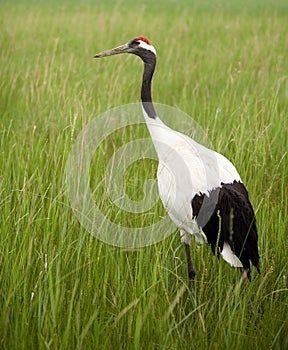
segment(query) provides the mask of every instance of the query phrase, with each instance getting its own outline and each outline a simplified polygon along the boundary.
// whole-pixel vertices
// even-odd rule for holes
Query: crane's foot
[[[188,275],[190,282],[191,293],[194,300],[195,300],[195,278],[196,274],[194,269],[193,266],[191,257],[190,246],[189,244],[185,243],[185,248],[187,260],[187,265]]]

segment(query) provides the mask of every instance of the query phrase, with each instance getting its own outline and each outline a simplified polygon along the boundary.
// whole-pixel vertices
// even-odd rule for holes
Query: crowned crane
[[[159,161],[157,176],[159,195],[168,214],[180,230],[181,241],[185,246],[187,261],[188,273],[191,283],[192,293],[194,293],[194,285],[195,273],[190,254],[190,239],[193,234],[199,243],[208,242],[214,254],[220,255],[232,266],[241,268],[243,280],[250,279],[250,263],[252,263],[260,273],[258,248],[257,243],[258,239],[255,216],[247,191],[234,165],[222,155],[201,145],[187,136],[170,128],[162,122],[157,115],[152,102],[151,89],[151,84],[156,62],[156,51],[147,38],[139,36],[125,44],[110,50],[96,54],[94,58],[99,58],[124,53],[134,54],[140,57],[144,63],[144,68],[141,91],[142,111],[155,148]]]

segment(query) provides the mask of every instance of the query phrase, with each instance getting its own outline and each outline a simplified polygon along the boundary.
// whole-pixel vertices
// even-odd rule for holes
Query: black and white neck
[[[127,44],[133,49],[132,53],[138,56],[143,60],[144,64],[144,70],[142,79],[141,94],[141,99],[143,107],[148,116],[149,117],[155,119],[156,117],[156,113],[153,105],[152,98],[151,87],[152,83],[152,79],[156,64],[156,57],[157,57],[155,49],[146,38],[142,37],[137,37]]]

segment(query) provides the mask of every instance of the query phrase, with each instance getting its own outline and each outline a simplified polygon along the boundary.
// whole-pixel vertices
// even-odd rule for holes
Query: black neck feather
[[[137,54],[143,61],[144,63],[144,69],[142,81],[141,94],[142,105],[149,117],[155,119],[156,117],[156,113],[153,105],[151,91],[151,87],[152,79],[154,71],[156,64],[156,56],[153,52],[145,50],[138,51]]]

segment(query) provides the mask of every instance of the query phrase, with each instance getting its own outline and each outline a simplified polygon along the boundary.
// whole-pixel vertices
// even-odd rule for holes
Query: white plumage
[[[157,175],[159,194],[165,208],[172,221],[180,228],[182,243],[190,244],[190,239],[189,235],[195,235],[195,239],[199,243],[207,242],[206,235],[198,225],[192,211],[191,200],[196,194],[206,194],[209,198],[209,194],[213,189],[221,187],[221,183],[233,183],[233,181],[242,181],[234,165],[226,158],[220,154],[201,145],[187,136],[170,128],[157,117],[151,121],[143,107],[143,114],[157,153],[159,161]],[[225,243],[220,255],[232,266],[243,267],[242,263],[232,251],[229,245]],[[179,191],[179,188],[188,189],[190,191]]]

